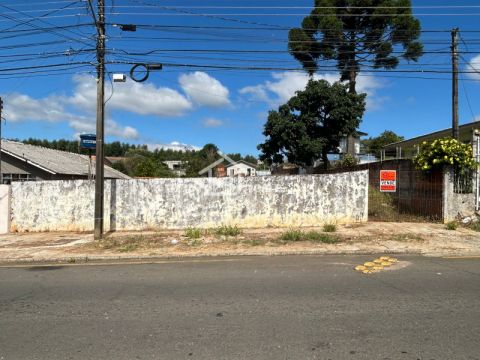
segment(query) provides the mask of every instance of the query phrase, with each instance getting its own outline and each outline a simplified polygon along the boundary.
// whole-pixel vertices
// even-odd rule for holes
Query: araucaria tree
[[[326,80],[309,80],[305,91],[299,91],[285,104],[280,106],[278,111],[270,111],[263,133],[266,137],[266,141],[257,147],[262,153],[260,158],[270,164],[276,164],[284,162],[285,158],[290,162],[302,166],[311,166],[315,160],[321,159],[326,168],[329,164],[327,156],[330,152],[335,152],[339,145],[342,137],[355,131],[359,124],[365,110],[365,94],[354,94],[348,92],[348,87],[340,83],[329,84]]]
[[[362,68],[377,69],[394,69],[399,63],[399,58],[416,61],[422,55],[423,47],[418,40],[421,32],[420,22],[412,16],[410,0],[315,0],[313,11],[303,20],[301,28],[293,28],[289,34],[289,51],[303,66],[306,71],[311,75],[320,70],[319,61],[324,60],[326,66],[328,61],[333,61],[340,73],[340,80],[349,82],[349,92],[356,93],[356,78]]]

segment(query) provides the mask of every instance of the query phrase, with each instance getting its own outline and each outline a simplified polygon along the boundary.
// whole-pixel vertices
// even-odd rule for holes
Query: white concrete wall
[[[467,217],[475,216],[476,211],[475,210],[476,205],[475,202],[476,198],[475,189],[475,182],[474,185],[473,193],[461,194],[454,192],[454,174],[452,168],[447,168],[444,173],[443,205],[444,222],[452,221]]]
[[[127,180],[107,181],[105,188],[105,230],[177,229],[192,226],[205,228],[228,224],[244,227],[289,226],[313,226],[328,222],[359,222],[367,220],[368,208],[368,171],[362,172],[322,175],[233,178],[158,179],[152,180]],[[94,184],[87,181],[50,181],[44,182],[13,183],[12,188],[12,214],[11,231],[88,231],[93,230]]]
[[[4,234],[9,232],[10,224],[10,185],[0,185],[0,234]]]

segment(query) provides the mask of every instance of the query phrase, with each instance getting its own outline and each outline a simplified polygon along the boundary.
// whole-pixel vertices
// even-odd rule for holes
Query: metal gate
[[[415,222],[422,221],[442,221],[443,217],[443,172],[439,171],[426,174],[420,171],[416,170],[411,161],[407,160],[395,160],[369,164],[369,221],[411,221]],[[381,192],[380,185],[380,170],[396,170],[396,190],[393,192]]]

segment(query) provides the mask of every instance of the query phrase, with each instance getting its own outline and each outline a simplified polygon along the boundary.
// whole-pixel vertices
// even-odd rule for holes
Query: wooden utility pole
[[[104,0],[98,0],[98,21],[96,21],[97,33],[98,33],[97,40],[97,102],[96,125],[96,160],[95,191],[94,239],[103,239],[104,217],[104,105],[105,107],[104,98],[105,64],[105,7]]]
[[[452,58],[452,138],[459,140],[459,133],[458,110],[458,34],[459,28],[455,28],[451,30],[452,44],[451,48]]]

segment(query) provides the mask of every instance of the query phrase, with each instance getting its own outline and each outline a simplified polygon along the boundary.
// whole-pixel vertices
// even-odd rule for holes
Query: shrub
[[[343,158],[335,163],[335,168],[347,168],[355,166],[359,163],[359,160],[357,158],[350,154],[346,154],[342,157]]]
[[[470,229],[474,230],[475,231],[480,232],[480,221],[475,221],[470,224]]]
[[[233,226],[229,225],[223,225],[215,229],[215,234],[221,236],[236,236],[241,234],[242,233],[241,229],[239,229],[237,225]]]
[[[337,228],[336,224],[332,223],[327,223],[323,225],[323,231],[326,232],[336,232]]]
[[[307,241],[325,243],[332,244],[338,242],[338,238],[334,236],[316,231],[303,232],[303,231],[296,229],[291,229],[281,234],[279,239],[284,242],[292,242]]]
[[[458,227],[458,223],[455,221],[451,221],[446,224],[446,229],[449,230],[456,230]]]
[[[201,230],[197,228],[192,227],[188,227],[185,231],[185,236],[192,239],[197,239],[201,237]]]
[[[331,244],[337,243],[338,239],[334,236],[327,234],[322,233],[315,231],[310,231],[304,234],[304,238],[309,241],[316,242]]]
[[[445,138],[441,139],[438,139],[431,142],[423,142],[421,146],[418,154],[413,160],[413,161],[417,168],[427,172],[435,168],[440,168],[446,165],[453,166],[457,172],[464,172],[468,170],[474,169],[478,166],[473,156],[473,150],[471,145],[464,144],[452,138]]]
[[[280,235],[280,240],[287,242],[293,242],[302,241],[304,237],[304,235],[302,231],[295,229],[291,229],[285,232]]]

